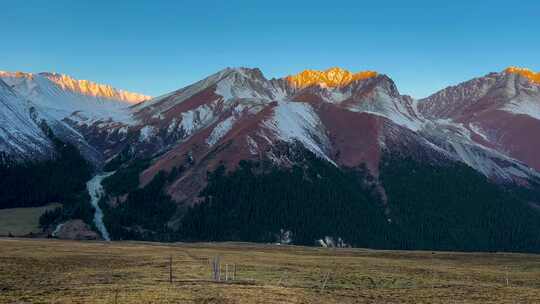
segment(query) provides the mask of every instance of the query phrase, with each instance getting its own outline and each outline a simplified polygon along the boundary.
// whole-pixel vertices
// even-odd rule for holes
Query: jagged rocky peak
[[[233,99],[237,98],[244,99],[263,99],[270,100],[279,98],[279,94],[271,81],[266,78],[258,68],[251,68],[240,67],[236,68],[227,68],[220,73],[224,75],[216,82],[217,88],[216,93],[224,97],[224,99]]]
[[[372,71],[365,71],[354,73],[338,67],[334,67],[323,71],[315,70],[305,70],[295,75],[292,75],[285,77],[286,81],[292,86],[296,88],[304,88],[316,85],[324,87],[344,87],[355,81],[376,77],[379,73]]]
[[[533,71],[529,69],[512,66],[513,67],[508,67],[504,72],[508,74],[517,74],[527,79],[531,82],[535,84],[539,84],[540,86],[540,72],[536,73]]]
[[[244,77],[255,79],[262,79],[266,80],[262,72],[259,68],[238,67],[229,67],[225,69],[222,72],[229,73],[245,76]]]
[[[369,86],[368,87],[376,88],[384,92],[389,96],[394,97],[402,97],[395,83],[389,76],[383,74],[379,74],[370,78],[366,78],[365,81],[359,82],[353,82],[351,85],[361,87]]]
[[[69,91],[83,95],[99,98],[109,99],[122,101],[128,103],[135,104],[149,99],[152,97],[146,95],[117,89],[109,85],[96,83],[88,80],[81,80],[75,79],[70,76],[64,74],[45,72],[34,74],[35,73],[17,72],[12,72],[0,71],[0,77],[5,78],[22,78],[30,80],[33,80],[37,77],[42,77],[48,79],[64,91]]]

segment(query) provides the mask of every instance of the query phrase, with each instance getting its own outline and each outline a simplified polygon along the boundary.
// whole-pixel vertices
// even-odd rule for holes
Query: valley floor
[[[0,303],[240,303],[540,303],[540,255],[468,253],[382,251],[355,249],[328,249],[287,246],[224,243],[208,244],[172,244],[129,242],[93,242],[0,238]],[[211,263],[216,256],[220,257],[223,280],[229,268],[228,281],[212,281]],[[234,266],[236,264],[236,280],[232,279]],[[172,284],[170,280],[172,256]]]
[[[63,206],[60,204],[55,203],[40,207],[11,208],[7,209],[0,209],[0,236],[6,236],[10,235],[19,236],[23,236],[32,233],[42,233],[42,230],[39,226],[39,220],[41,215],[45,212]]]

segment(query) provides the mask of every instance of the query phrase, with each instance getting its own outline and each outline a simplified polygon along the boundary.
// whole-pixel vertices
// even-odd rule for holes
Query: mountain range
[[[74,146],[95,171],[115,172],[103,181],[106,192],[101,204],[105,212],[105,221],[115,238],[222,240],[271,241],[286,234],[304,244],[327,238],[356,246],[418,248],[509,250],[540,250],[539,226],[534,219],[540,218],[540,156],[540,75],[525,69],[511,67],[501,72],[488,74],[444,89],[420,101],[402,94],[389,76],[372,71],[354,73],[338,68],[321,71],[309,70],[279,79],[267,79],[259,69],[227,68],[184,88],[154,98],[54,73],[0,72],[0,148],[4,162],[12,164],[33,163],[58,158],[56,139]],[[435,224],[433,233],[424,231],[436,216],[441,224]],[[325,179],[321,187],[329,190],[316,197],[310,196]],[[459,218],[469,218],[484,223],[477,227]],[[459,244],[458,238],[477,233],[476,237]],[[252,202],[249,197],[265,196],[274,201],[259,200]],[[504,223],[504,214],[516,214],[516,218]],[[295,203],[309,198],[317,204]],[[55,224],[71,216],[65,215],[53,220]],[[289,183],[272,185],[279,178]],[[503,228],[508,235],[497,239]],[[488,235],[494,240],[479,242]],[[284,192],[275,197],[269,191]],[[357,237],[368,232],[372,237]],[[276,218],[266,221],[263,215]],[[231,224],[221,227],[223,220]],[[520,223],[511,227],[507,223]]]

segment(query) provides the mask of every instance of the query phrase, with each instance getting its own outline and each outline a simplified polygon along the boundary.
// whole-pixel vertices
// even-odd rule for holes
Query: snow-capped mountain
[[[132,115],[129,107],[139,102],[149,99],[150,97],[113,88],[111,86],[99,84],[84,80],[77,80],[65,75],[53,73],[40,73],[36,74],[19,72],[6,72],[0,71],[0,79],[4,85],[17,95],[19,102],[15,103],[28,118],[31,110],[32,120],[28,120],[29,124],[45,121],[57,136],[64,140],[75,144],[87,158],[94,162],[102,161],[101,152],[87,142],[78,129],[80,125],[110,122],[117,124],[128,124],[132,122]],[[10,154],[17,154],[10,150],[6,150]],[[47,155],[52,155],[50,150]],[[8,141],[14,144],[14,141]]]
[[[311,72],[279,79],[266,79],[258,69],[229,68],[185,88],[137,105],[133,109],[139,125],[131,127],[137,135],[131,137],[130,147],[136,150],[159,154],[154,163],[141,176],[144,184],[160,171],[182,166],[189,160],[191,168],[169,188],[169,193],[178,200],[195,195],[199,189],[194,184],[204,184],[205,172],[223,163],[232,168],[242,159],[269,159],[284,166],[293,161],[279,154],[275,148],[280,142],[291,143],[298,142],[321,158],[340,167],[353,167],[365,165],[376,177],[382,155],[387,151],[396,151],[442,162],[449,160],[464,162],[490,178],[505,182],[538,177],[538,173],[525,164],[498,150],[479,144],[468,130],[458,123],[434,118],[419,110],[424,104],[402,95],[389,77],[372,72],[362,72],[357,75],[335,68],[317,73]]]
[[[234,141],[241,141],[246,159],[260,154],[262,149],[278,140],[287,142],[298,141],[319,156],[333,162],[333,149],[327,128],[334,128],[333,116],[342,114],[372,116],[395,120],[397,124],[412,128],[418,128],[420,121],[416,116],[413,99],[400,96],[392,81],[386,76],[374,74],[370,77],[347,82],[339,80],[343,85],[334,86],[319,82],[313,85],[302,85],[299,80],[291,81],[292,78],[267,80],[258,69],[228,68],[185,88],[140,104],[134,107],[136,117],[142,124],[138,139],[146,145],[155,142],[162,150],[168,143],[179,144],[184,148],[189,146],[189,142],[202,136],[204,145],[210,150],[238,128],[247,128]],[[339,75],[336,69],[331,69],[326,72],[330,75]],[[335,134],[348,131],[340,128]],[[358,138],[365,137],[360,131]],[[333,111],[341,114],[330,114]]]
[[[540,146],[540,138],[536,135],[540,130],[540,82],[537,75],[526,69],[510,68],[502,72],[489,74],[440,91],[419,102],[419,109],[422,114],[442,125],[451,125],[461,130],[473,142],[478,145],[518,160],[536,170],[540,170],[540,160],[538,153]]]
[[[538,158],[532,154],[538,147],[519,140],[517,135],[507,139],[508,132],[521,132],[523,124],[537,127],[538,119],[536,111],[540,98],[540,86],[515,69],[488,75],[439,92],[426,99],[418,101],[400,94],[394,82],[387,76],[370,71],[354,73],[338,68],[321,71],[309,70],[279,79],[267,79],[259,69],[227,68],[189,86],[155,98],[127,92],[57,74],[0,73],[0,77],[35,108],[37,120],[48,120],[55,132],[79,146],[87,157],[99,166],[128,148],[132,157],[153,158],[152,165],[141,174],[142,185],[148,182],[158,173],[181,166],[190,167],[169,187],[168,192],[177,200],[194,197],[205,182],[206,172],[223,163],[232,170],[240,160],[269,160],[284,167],[295,161],[280,153],[280,143],[299,144],[335,166],[351,168],[365,165],[373,175],[377,177],[382,155],[390,151],[412,155],[427,161],[442,162],[449,160],[463,162],[489,177],[504,182],[525,180],[538,177]],[[515,145],[516,141],[523,144],[523,148]]]
[[[41,73],[35,74],[18,72],[14,73],[8,72],[0,72],[0,78],[26,99],[31,101],[37,109],[45,113],[50,117],[60,120],[74,115],[94,120],[111,118],[118,121],[128,121],[131,113],[126,109],[131,105],[150,99],[150,97],[113,88],[108,85],[104,85],[85,80],[77,80],[65,75],[53,73]]]
[[[104,223],[111,228],[113,240],[126,238],[172,240],[170,232],[199,240],[242,240],[271,241],[275,232],[290,229],[296,234],[311,233],[299,238],[305,244],[328,235],[350,239],[358,246],[390,246],[394,248],[492,250],[540,250],[540,241],[537,237],[540,177],[537,152],[540,146],[534,135],[539,127],[540,86],[534,73],[514,68],[469,81],[419,101],[401,94],[390,77],[372,71],[353,73],[337,68],[320,71],[308,71],[278,79],[267,79],[259,69],[227,68],[184,88],[151,99],[102,86],[53,74],[23,74],[3,73],[0,82],[0,148],[7,156],[28,155],[32,159],[51,157],[55,149],[40,127],[45,122],[57,137],[73,144],[99,169],[107,170]],[[254,235],[251,227],[258,227]]]

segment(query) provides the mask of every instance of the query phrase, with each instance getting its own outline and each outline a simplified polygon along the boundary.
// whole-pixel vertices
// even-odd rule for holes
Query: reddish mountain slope
[[[540,159],[537,153],[540,148],[540,138],[536,135],[540,130],[540,84],[532,78],[522,74],[520,69],[512,68],[500,73],[493,73],[443,90],[419,102],[419,110],[424,116],[437,120],[446,120],[460,125],[469,131],[473,141],[481,145],[521,161],[536,170],[540,170]]]

